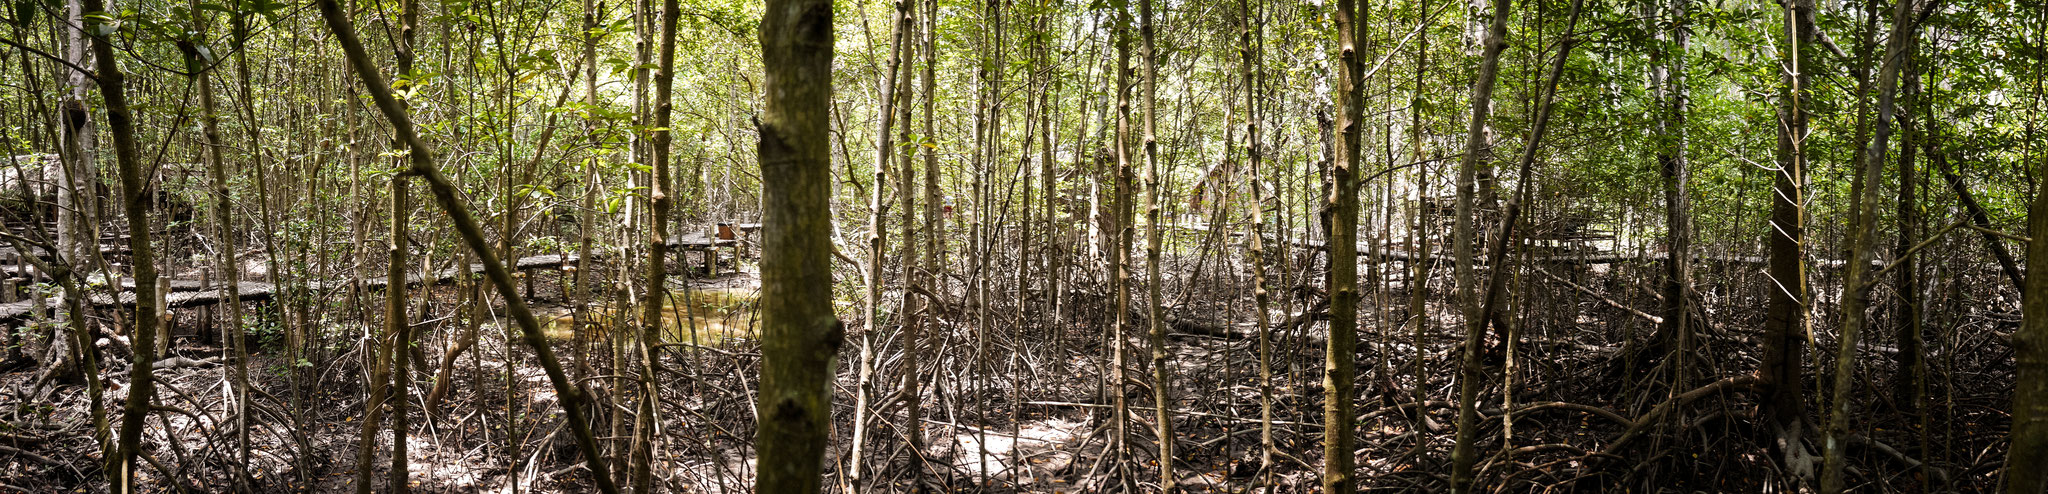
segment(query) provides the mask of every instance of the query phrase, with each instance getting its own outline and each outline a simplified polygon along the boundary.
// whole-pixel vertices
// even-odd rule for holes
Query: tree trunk
[[[2005,494],[2037,494],[2048,491],[2048,470],[2037,466],[2048,463],[2048,262],[2029,261],[2026,265],[2026,275],[2022,301],[2022,326],[2012,338],[2017,372],[2012,402],[2013,408],[2010,445],[2005,463]],[[2037,192],[2030,204],[2027,217],[2028,235],[2035,240],[2027,244],[2027,258],[2031,260],[2048,259],[2048,226],[2048,195]],[[2048,62],[2048,55],[2036,50],[2035,103],[2039,104],[2042,92],[2040,67]],[[2048,180],[2048,161],[2034,165],[2032,183]],[[2048,16],[2048,6],[2044,6],[2041,15]]]
[[[1841,308],[1843,319],[1835,360],[1834,376],[1823,453],[1824,460],[1820,490],[1824,494],[1841,493],[1847,482],[1845,470],[1850,402],[1857,354],[1856,344],[1867,321],[1868,293],[1871,280],[1866,279],[1875,251],[1875,235],[1872,229],[1856,227],[1875,224],[1876,218],[1877,189],[1886,155],[1894,114],[1894,98],[1900,68],[1917,39],[1914,17],[1914,1],[1900,0],[1894,10],[1891,31],[1876,84],[1877,96],[1877,117],[1872,127],[1872,140],[1861,157],[1862,181],[1860,193],[1853,197],[1856,209],[1850,222],[1850,259],[1845,271]]]
[[[210,51],[202,57],[197,42],[188,41],[179,46],[186,59],[186,67],[198,89],[202,114],[200,119],[210,193],[213,202],[211,210],[216,235],[219,245],[213,268],[222,275],[227,330],[225,334],[232,361],[226,376],[232,387],[232,414],[235,418],[236,477],[234,483],[241,489],[248,489],[249,474],[247,468],[249,454],[247,392],[247,351],[243,334],[239,285],[241,271],[236,243],[240,239],[232,222],[228,175],[221,150],[223,146],[218,128],[217,107],[211,81],[213,57]],[[208,26],[196,0],[190,10],[193,38],[200,43],[206,40]]]
[[[1110,447],[1104,455],[1112,455],[1118,467],[1116,480],[1128,491],[1134,481],[1125,469],[1128,458],[1128,423],[1130,419],[1127,397],[1126,341],[1130,331],[1130,236],[1133,226],[1128,210],[1130,202],[1132,169],[1131,144],[1132,137],[1130,72],[1131,16],[1128,4],[1116,8],[1115,30],[1117,57],[1116,100],[1114,192],[1111,206],[1114,228],[1109,267],[1114,300],[1114,324],[1108,336],[1111,355],[1109,373],[1103,378],[1109,381],[1112,404]]]
[[[1471,489],[1476,435],[1476,418],[1467,414],[1475,403],[1483,366],[1478,356],[1480,344],[1490,322],[1496,325],[1507,325],[1511,322],[1496,322],[1492,314],[1485,313],[1507,297],[1507,287],[1513,268],[1510,264],[1510,246],[1518,244],[1514,237],[1516,224],[1523,204],[1530,198],[1529,183],[1534,180],[1531,171],[1543,138],[1547,131],[1556,89],[1572,50],[1578,42],[1575,31],[1583,1],[1573,0],[1564,37],[1559,44],[1559,50],[1540,88],[1533,126],[1520,154],[1516,192],[1506,205],[1495,237],[1488,251],[1490,271],[1485,291],[1473,312],[1479,312],[1480,317],[1467,319],[1468,332],[1462,357],[1460,384],[1461,398],[1457,440],[1453,458],[1453,474],[1454,490]],[[1503,338],[1511,341],[1506,346],[1513,348],[1514,331],[1507,329]],[[1513,360],[1510,354],[1509,366],[1512,371]],[[1511,398],[1513,390],[1504,390]]]
[[[1664,296],[1664,327],[1660,328],[1659,344],[1668,344],[1672,380],[1669,389],[1673,392],[1690,388],[1691,357],[1693,344],[1689,319],[1692,228],[1690,214],[1689,171],[1686,128],[1688,96],[1685,80],[1688,0],[1671,0],[1665,21],[1672,23],[1667,33],[1669,49],[1656,50],[1653,55],[1662,62],[1654,67],[1655,95],[1661,116],[1657,123],[1658,158],[1666,207],[1667,249]]]
[[[760,36],[766,73],[758,155],[762,173],[764,209],[760,307],[763,335],[756,449],[760,466],[755,491],[765,494],[819,493],[830,428],[830,384],[845,327],[831,312],[830,174],[827,138],[833,59],[832,3],[821,0],[769,0],[762,20]]]
[[[384,396],[391,406],[393,440],[391,450],[388,492],[405,493],[410,491],[408,467],[410,463],[408,441],[410,425],[409,415],[412,344],[412,329],[405,305],[409,290],[405,287],[404,269],[408,262],[408,234],[412,207],[409,196],[410,176],[399,174],[392,177],[390,239],[386,294],[386,333],[390,375],[391,391]],[[399,38],[393,45],[396,74],[412,74],[415,58],[414,44],[417,32],[419,7],[416,0],[400,1]],[[394,136],[393,147],[402,149],[404,136]],[[384,387],[385,381],[380,378],[372,385]],[[368,463],[361,463],[358,468],[368,471]],[[359,488],[369,486],[366,480],[359,484]],[[422,276],[428,274],[423,264]],[[422,290],[430,288],[423,283]]]
[[[58,189],[56,246],[60,257],[67,264],[89,268],[99,265],[97,228],[91,224],[97,220],[98,198],[97,129],[88,106],[91,92],[97,83],[92,74],[73,70],[66,72],[69,89],[60,105],[60,156],[62,160],[61,185]],[[67,3],[65,60],[80,67],[90,67],[94,64],[89,38],[83,30],[85,10],[81,2],[71,1]]]
[[[1911,117],[1916,108],[1931,108],[1931,104],[1923,102],[1917,62],[1905,75],[1906,101],[1903,106],[1906,116],[1899,120],[1902,133],[1898,167],[1899,181],[1896,219],[1899,233],[1896,263],[1886,269],[1897,269],[1897,288],[1900,299],[1894,307],[1898,347],[1896,370],[1892,380],[1893,398],[1910,417],[1923,450],[1931,453],[1925,380],[1927,373],[1923,314],[1922,287],[1916,254],[1913,248],[1926,233],[1926,227],[1920,215],[1918,200],[1920,177],[1917,159],[1931,121],[1922,126]],[[1931,490],[1932,475],[1920,475],[1923,491]]]
[[[1359,206],[1359,176],[1362,129],[1364,125],[1364,65],[1361,40],[1368,29],[1363,6],[1354,0],[1339,0],[1333,13],[1337,35],[1339,76],[1334,90],[1338,112],[1335,132],[1337,157],[1327,167],[1333,190],[1324,200],[1328,215],[1328,288],[1331,306],[1324,370],[1324,459],[1322,481],[1322,492],[1353,492],[1355,479],[1354,428],[1355,416],[1352,411],[1355,394],[1358,286],[1357,253]]]
[[[2005,463],[2004,481],[2006,494],[2038,494],[2048,490],[2048,470],[2037,467],[2048,463],[2048,262],[2027,262],[2022,312],[2022,326],[2013,338],[2017,375],[2012,401],[2013,411],[2010,448]],[[2038,240],[2048,236],[2048,194],[2036,194],[2030,205],[2027,217],[2029,237],[2038,239],[2027,246],[2027,259],[2048,259],[2048,242]],[[2048,163],[2034,168],[2034,179],[2038,182],[2048,178]]]
[[[1763,329],[1763,353],[1759,370],[1760,383],[1765,397],[1761,407],[1775,435],[1784,468],[1802,483],[1813,481],[1812,456],[1803,442],[1805,413],[1804,380],[1805,345],[1812,334],[1807,322],[1809,291],[1804,258],[1805,229],[1806,141],[1808,134],[1807,104],[1811,77],[1808,53],[1815,49],[1817,38],[1813,0],[1789,0],[1784,13],[1785,47],[1779,52],[1784,58],[1778,110],[1777,166],[1772,194],[1771,227],[1766,233],[1769,251],[1768,284],[1769,299]]]
[[[903,99],[907,84],[899,87],[900,78],[911,29],[910,0],[897,0],[893,17],[890,51],[884,78],[878,92],[879,104],[874,169],[870,201],[866,297],[865,312],[866,330],[862,334],[859,366],[860,376],[855,390],[856,399],[847,478],[858,488],[863,477],[869,402],[872,391],[873,357],[872,342],[881,329],[883,266],[886,245],[885,200],[891,159],[898,153],[892,132],[895,128],[899,100]],[[908,197],[907,188],[898,193]]]
[[[1972,224],[1983,230],[1993,230],[1987,211],[1976,199],[1973,192],[1949,163],[1940,143],[1939,122],[1930,121],[1927,130],[1927,153],[1951,190],[1963,205]],[[1981,230],[1980,235],[1998,263],[2001,271],[2013,285],[2015,291],[2025,292],[2025,275],[2005,244],[1998,236]]]
[[[1165,194],[1161,183],[1156,136],[1157,109],[1156,99],[1159,58],[1155,43],[1156,27],[1152,0],[1139,0],[1141,41],[1144,61],[1143,96],[1144,111],[1142,151],[1146,165],[1145,188],[1147,226],[1146,263],[1148,286],[1148,330],[1152,373],[1156,431],[1161,492],[1176,492],[1173,464],[1175,460],[1172,416],[1173,412],[1164,308],[1161,290],[1163,280],[1160,273],[1162,238],[1160,202]]]
[[[902,166],[900,194],[902,198],[903,257],[899,260],[905,281],[911,286],[904,294],[906,319],[903,332],[904,350],[901,391],[905,409],[904,433],[912,464],[911,481],[914,488],[922,488],[926,470],[922,421],[921,360],[925,351],[924,323],[934,300],[912,296],[911,292],[935,286],[940,233],[934,226],[939,220],[939,212],[936,153],[930,151],[937,146],[932,138],[937,53],[935,47],[936,10],[931,7],[936,3],[927,3],[927,19],[921,23],[914,22],[924,58],[921,93],[924,97],[922,131],[918,138],[920,146],[910,146],[912,139],[911,108],[907,103],[901,107],[901,139],[905,145]],[[917,241],[913,235],[916,214],[916,174],[912,151],[925,158],[924,210],[927,257],[920,259]],[[906,18],[915,15],[906,11]]]
[[[655,74],[654,129],[649,143],[652,148],[653,176],[648,197],[650,216],[650,234],[647,238],[648,261],[646,286],[641,294],[642,313],[640,343],[640,403],[636,415],[630,472],[634,493],[652,493],[653,436],[659,428],[659,399],[660,389],[657,372],[661,367],[658,345],[662,342],[662,301],[667,298],[666,277],[668,226],[672,202],[670,178],[672,103],[677,27],[680,8],[677,0],[663,0],[660,32],[659,71]]]
[[[1485,317],[1476,292],[1477,284],[1474,245],[1475,228],[1474,189],[1479,158],[1486,144],[1486,124],[1497,79],[1501,54],[1506,47],[1506,26],[1510,8],[1508,0],[1494,0],[1491,23],[1484,41],[1483,56],[1471,100],[1471,118],[1468,123],[1466,143],[1458,174],[1453,246],[1459,302],[1468,332],[1464,349],[1469,368],[1476,359]],[[1476,409],[1477,383],[1461,378],[1457,438],[1453,453],[1453,493],[1468,493],[1473,479],[1472,465],[1476,462],[1476,451],[1472,443],[1476,438]],[[1470,378],[1477,375],[1476,369],[1467,369],[1464,375]]]
[[[408,410],[409,396],[411,328],[405,305],[409,291],[406,287],[404,270],[408,262],[407,239],[411,205],[408,198],[410,177],[395,174],[392,179],[389,243],[389,265],[387,269],[385,338],[391,391],[375,396],[382,399],[367,402],[366,407],[376,407],[388,402],[391,407],[392,426],[391,469],[386,491],[402,493],[409,491],[407,467],[409,463],[407,440],[410,425]],[[374,443],[374,430],[365,434],[365,451]],[[381,388],[387,382],[385,377],[375,377],[372,385]],[[365,492],[370,482],[365,478],[358,484],[359,492]],[[359,463],[360,472],[371,471],[368,462]],[[366,417],[365,425],[370,428],[370,422]]]
[[[90,19],[83,25],[90,38],[98,84],[105,107],[106,119],[113,137],[129,246],[134,261],[133,276],[137,287],[156,287],[158,277],[150,225],[151,200],[139,150],[135,138],[135,124],[125,93],[125,75],[120,68],[110,36],[114,26]],[[154,395],[154,367],[160,308],[154,297],[136,296],[132,344],[131,381],[123,408],[118,443],[107,460],[111,492],[129,492],[135,490],[135,461],[140,452],[142,427]],[[101,0],[79,0],[74,6],[86,12],[102,12],[106,10]]]
[[[586,406],[590,403],[586,393],[578,384],[568,379],[531,310],[518,294],[513,278],[483,236],[481,228],[467,206],[459,197],[455,185],[434,166],[434,150],[419,138],[405,109],[377,71],[360,42],[353,24],[335,0],[317,0],[317,5],[326,24],[342,47],[348,61],[378,108],[390,122],[409,150],[407,173],[425,178],[439,205],[451,219],[464,242],[479,258],[486,274],[506,301],[507,309],[520,328],[525,342],[534,352],[556,393],[567,418],[567,425],[573,434],[600,491],[614,494],[618,491],[590,432]]]

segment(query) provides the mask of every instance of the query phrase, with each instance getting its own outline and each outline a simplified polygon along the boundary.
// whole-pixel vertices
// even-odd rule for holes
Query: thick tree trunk
[[[1810,330],[1807,325],[1809,293],[1804,257],[1805,229],[1806,141],[1808,134],[1807,104],[1811,78],[1808,53],[1815,49],[1818,35],[1813,22],[1815,12],[1813,0],[1787,0],[1784,16],[1786,46],[1780,52],[1784,58],[1778,109],[1777,170],[1772,191],[1771,228],[1766,232],[1769,254],[1767,289],[1769,297],[1764,324],[1762,361],[1758,372],[1764,396],[1762,409],[1774,432],[1784,468],[1802,482],[1811,482],[1814,476],[1811,454],[1803,442],[1805,411],[1803,367]]]
[[[2048,212],[2048,195],[2037,192],[2027,212],[2028,235],[2035,240],[2027,244],[2027,262],[2022,304],[2022,327],[2014,334],[2013,342],[2017,374],[2013,397],[2011,442],[2005,462],[2005,494],[2039,494],[2048,491],[2048,469],[2037,467],[2048,463],[2048,262],[2039,262],[2048,256]],[[2035,104],[2042,99],[2041,67],[2048,64],[2048,54],[2036,50]],[[2048,158],[2033,167],[2033,184],[2048,180]],[[2048,19],[2048,5],[2043,5],[2039,14],[2041,19]]]
[[[762,372],[757,413],[760,420],[755,442],[759,467],[755,491],[765,494],[798,494],[819,492],[830,429],[831,393],[829,387],[845,328],[832,312],[830,214],[828,199],[831,180],[827,138],[833,59],[833,12],[831,3],[823,0],[768,0],[760,31],[765,74],[763,111],[757,127],[760,133],[758,156],[762,171],[764,216],[761,273]]]
[[[2048,261],[2026,263],[2026,280],[2022,311],[2022,327],[2013,337],[2017,374],[2013,397],[2013,417],[2010,448],[2004,466],[2004,492],[2008,494],[2037,494],[2048,491],[2048,470],[2038,467],[2048,463]],[[2048,242],[2041,241],[2048,233],[2048,194],[2037,194],[2030,205],[2027,218],[2029,236],[2037,240],[2028,244],[2027,259],[2048,259]],[[2048,162],[2034,169],[2036,181],[2048,179]]]

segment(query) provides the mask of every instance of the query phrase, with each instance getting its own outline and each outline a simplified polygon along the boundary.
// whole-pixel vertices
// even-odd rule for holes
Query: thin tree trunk
[[[251,30],[246,17],[237,8],[237,13],[230,17],[234,40],[238,96],[247,140],[250,144],[249,163],[258,183],[269,184],[264,161],[264,146],[256,110],[257,102],[251,87],[253,83],[248,63],[248,55]],[[288,311],[279,310],[276,314],[286,333],[285,352],[287,361],[294,363],[286,373],[293,412],[291,419],[295,430],[307,430],[304,412],[309,408],[303,392],[303,368],[295,363],[307,360],[304,353],[307,338],[300,318],[296,318]],[[268,187],[255,187],[257,194],[257,209],[265,250],[266,272],[279,293],[274,296],[287,301],[294,292],[288,289],[292,282],[278,258],[284,252],[277,241],[280,229],[271,213]],[[295,457],[300,471],[310,470],[309,462]],[[356,245],[361,246],[368,244],[360,236],[365,232],[358,228]],[[312,445],[301,438],[300,451],[309,451]],[[360,246],[357,251],[359,255],[368,252]],[[359,180],[351,180],[352,190]]]
[[[1476,357],[1484,326],[1483,306],[1478,298],[1474,244],[1475,230],[1474,191],[1478,162],[1486,144],[1486,123],[1491,107],[1491,101],[1498,76],[1501,53],[1506,47],[1506,26],[1511,7],[1507,0],[1494,0],[1491,23],[1483,44],[1483,56],[1471,99],[1471,117],[1468,123],[1467,139],[1458,174],[1453,246],[1459,304],[1468,333],[1463,349],[1467,363],[1460,384],[1459,416],[1456,425],[1456,440],[1453,452],[1452,488],[1454,493],[1469,493],[1473,477],[1472,466],[1476,461],[1476,411],[1477,384],[1471,377],[1477,376]]]
[[[937,59],[932,33],[936,20],[935,11],[928,10],[928,19],[921,23],[914,20],[914,0],[902,15],[911,18],[909,25],[916,28],[917,43],[923,47],[924,67],[921,93],[924,97],[923,133],[917,137],[918,146],[913,146],[911,104],[902,104],[900,109],[902,152],[899,194],[902,202],[903,255],[900,260],[902,277],[908,285],[903,294],[905,319],[902,336],[904,351],[900,389],[906,416],[902,429],[910,453],[911,483],[914,489],[922,489],[925,475],[922,417],[921,360],[925,351],[924,326],[929,309],[938,306],[922,295],[914,297],[912,293],[931,288],[936,263],[920,259],[915,234],[917,193],[914,153],[925,157],[928,176],[931,180],[924,191],[926,220],[936,221],[938,209],[935,162],[936,154],[930,151],[936,144],[931,140],[934,85],[934,68]],[[935,254],[939,232],[928,228],[925,233]],[[908,91],[909,83],[906,76],[903,87]],[[906,95],[904,103],[911,102]]]
[[[1572,50],[1578,42],[1576,28],[1582,5],[1582,0],[1574,0],[1571,6],[1564,36],[1539,90],[1535,118],[1518,160],[1517,191],[1504,208],[1498,232],[1488,250],[1490,271],[1483,298],[1471,301],[1466,312],[1467,335],[1464,342],[1461,367],[1459,413],[1454,451],[1452,480],[1454,492],[1469,492],[1473,487],[1477,432],[1476,402],[1483,371],[1478,351],[1493,315],[1489,313],[1504,297],[1512,267],[1508,266],[1510,246],[1519,244],[1513,240],[1519,214],[1530,193],[1531,171],[1551,116],[1556,89]],[[1477,141],[1479,119],[1485,112],[1478,110],[1483,102],[1475,98],[1475,120],[1468,146]],[[1504,17],[1494,19],[1496,31],[1488,37],[1498,43],[1504,35]],[[1489,44],[1489,59],[1497,61],[1499,44]],[[1487,73],[1492,63],[1482,66],[1482,80],[1488,80]],[[1512,331],[1504,331],[1506,338],[1513,338]],[[1504,16],[1506,11],[1497,9],[1498,15]]]
[[[1126,340],[1130,330],[1129,253],[1132,221],[1126,213],[1131,195],[1132,160],[1130,147],[1132,138],[1130,72],[1131,16],[1128,4],[1116,8],[1115,31],[1117,55],[1115,144],[1114,149],[1116,162],[1113,197],[1111,206],[1115,233],[1109,265],[1114,301],[1114,325],[1110,333],[1111,369],[1105,379],[1109,380],[1112,403],[1112,437],[1107,455],[1113,455],[1117,469],[1116,480],[1128,491],[1134,479],[1127,475],[1129,406],[1127,400]]]
[[[133,260],[133,277],[139,290],[157,285],[158,276],[149,217],[152,202],[147,189],[149,177],[145,176],[135,138],[135,125],[125,92],[125,76],[120,67],[110,36],[115,29],[98,21],[89,21],[83,25],[89,36],[99,86],[114,144],[129,245]],[[123,493],[135,491],[135,461],[140,452],[142,427],[151,407],[155,392],[154,373],[159,307],[154,297],[136,296],[132,345],[131,381],[123,408],[118,443],[106,460],[111,492]],[[106,10],[101,0],[78,0],[77,7],[86,12],[102,12]]]
[[[1327,284],[1330,300],[1330,317],[1324,369],[1324,429],[1322,491],[1334,493],[1355,491],[1354,412],[1359,290],[1357,267],[1359,169],[1363,125],[1364,65],[1361,41],[1368,27],[1362,11],[1367,7],[1354,0],[1338,0],[1334,15],[1339,53],[1335,106],[1339,109],[1335,131],[1337,156],[1327,167],[1332,188],[1324,203],[1327,213],[1328,279]]]
[[[861,336],[860,375],[856,388],[853,429],[848,459],[848,479],[858,488],[863,477],[864,456],[868,432],[867,424],[873,366],[872,339],[880,332],[883,275],[882,268],[885,249],[885,204],[889,167],[897,152],[893,134],[899,103],[905,92],[898,86],[900,77],[911,27],[910,0],[897,0],[893,17],[890,52],[884,79],[879,91],[878,121],[869,223],[865,317],[867,327]]]
[[[366,407],[380,407],[388,402],[391,407],[392,429],[391,467],[389,484],[385,491],[403,493],[409,490],[407,468],[409,462],[407,440],[409,425],[407,406],[409,399],[410,324],[405,304],[408,293],[404,272],[407,265],[407,230],[410,209],[409,194],[410,177],[395,174],[391,181],[391,199],[386,296],[386,314],[383,349],[387,352],[384,376],[373,376],[373,388],[383,388],[389,382],[391,391],[373,394],[373,400],[366,403]],[[374,443],[375,431],[366,428],[363,459],[370,457],[367,452]],[[358,464],[359,478],[372,470],[366,460]],[[368,478],[360,478],[358,492],[367,492],[370,482]],[[365,428],[372,427],[368,417],[375,411],[366,409]]]
[[[1671,24],[1666,34],[1671,49],[1655,51],[1662,63],[1653,68],[1657,82],[1655,94],[1661,115],[1657,123],[1658,158],[1666,204],[1667,258],[1665,263],[1664,316],[1661,338],[1669,338],[1672,376],[1669,390],[1673,393],[1690,388],[1691,357],[1693,345],[1689,317],[1692,230],[1690,213],[1689,170],[1686,127],[1688,96],[1685,82],[1688,0],[1671,0],[1665,20]]]
[[[1160,202],[1164,194],[1159,168],[1156,137],[1157,115],[1157,86],[1159,58],[1155,43],[1156,27],[1152,0],[1139,0],[1140,24],[1144,70],[1142,94],[1144,109],[1142,150],[1146,166],[1145,189],[1147,226],[1146,263],[1148,286],[1148,330],[1153,383],[1153,394],[1161,492],[1171,493],[1176,491],[1173,464],[1175,460],[1171,393],[1164,307],[1161,291],[1163,280],[1160,274],[1162,222]]]
[[[654,129],[650,140],[653,168],[648,205],[651,217],[647,239],[648,261],[646,286],[641,294],[640,377],[640,399],[635,421],[630,472],[634,493],[652,493],[653,439],[659,427],[659,384],[657,372],[662,366],[658,349],[662,339],[662,302],[668,295],[666,280],[668,225],[672,203],[670,178],[672,103],[677,27],[680,8],[677,0],[663,0],[660,31],[659,68],[654,77],[655,99],[653,107]]]
[[[1944,180],[1963,205],[1972,224],[1983,230],[1994,229],[1984,208],[1976,199],[1973,192],[1949,163],[1945,152],[1940,148],[1938,123],[1930,121],[1928,151],[1929,157],[1943,176]],[[2001,271],[2012,283],[2015,290],[2025,292],[2025,275],[2005,244],[1997,235],[1980,231],[1980,235],[1998,263]]]
[[[385,397],[391,405],[393,441],[391,451],[388,492],[405,493],[410,491],[408,467],[410,463],[408,441],[410,425],[409,415],[412,344],[411,325],[404,305],[409,291],[405,286],[404,269],[407,264],[409,220],[412,208],[409,197],[410,177],[399,174],[392,177],[388,277],[386,291],[386,332],[391,389]],[[414,44],[417,32],[419,7],[416,0],[400,1],[399,38],[393,45],[396,74],[412,74],[415,58]],[[402,148],[404,136],[394,136],[393,148]],[[384,386],[386,382],[380,377],[373,385]],[[367,463],[360,463],[358,469],[369,471]],[[359,487],[368,487],[369,481],[359,482]],[[401,102],[409,113],[410,102]],[[422,276],[428,274],[423,264]]]
[[[195,43],[185,42],[180,47],[186,58],[186,66],[198,89],[202,111],[201,121],[209,186],[212,200],[212,218],[220,247],[216,247],[215,268],[222,276],[227,329],[225,333],[232,360],[227,377],[233,388],[232,414],[235,418],[236,476],[234,483],[238,490],[249,490],[249,475],[247,467],[249,453],[247,409],[247,351],[244,346],[239,285],[240,267],[236,243],[239,238],[231,218],[231,204],[226,167],[221,151],[223,145],[219,132],[215,98],[211,81],[213,58],[210,52],[203,57]],[[189,11],[195,40],[206,40],[208,26],[196,0]]]
[[[1925,145],[1926,133],[1931,128],[1931,119],[1924,126],[1911,117],[1916,108],[1929,109],[1933,104],[1924,101],[1917,68],[1905,74],[1906,96],[1906,116],[1899,120],[1902,133],[1898,171],[1900,175],[1896,218],[1899,234],[1896,264],[1886,269],[1898,269],[1898,292],[1900,299],[1895,308],[1898,349],[1897,371],[1893,377],[1894,399],[1911,418],[1923,451],[1932,453],[1929,431],[1926,388],[1927,367],[1924,332],[1922,286],[1914,246],[1927,231],[1919,210],[1918,198],[1921,176],[1917,163],[1918,151]],[[1924,474],[1919,476],[1924,491],[1931,491],[1933,476]]]
[[[521,329],[525,343],[531,347],[547,375],[567,418],[567,425],[573,434],[600,491],[611,494],[618,491],[589,430],[586,407],[590,401],[582,388],[568,379],[531,310],[517,292],[517,288],[509,272],[490,247],[473,215],[461,200],[453,183],[434,166],[435,152],[416,133],[409,116],[369,59],[350,20],[335,0],[317,0],[324,21],[340,43],[349,62],[378,108],[391,123],[407,146],[410,164],[406,173],[424,177],[442,209],[450,216],[464,242],[479,258],[487,275],[506,302],[507,310]]]
[[[1866,279],[1876,246],[1873,229],[1856,227],[1875,224],[1878,185],[1883,168],[1894,115],[1894,95],[1901,66],[1917,41],[1917,31],[1914,23],[1915,1],[1899,0],[1894,10],[1891,30],[1876,83],[1877,97],[1877,118],[1873,125],[1871,143],[1860,158],[1862,162],[1861,190],[1853,198],[1856,208],[1850,223],[1850,259],[1845,271],[1841,307],[1843,322],[1839,337],[1823,451],[1824,459],[1820,490],[1824,494],[1835,494],[1843,491],[1847,483],[1845,468],[1850,402],[1856,358],[1856,344],[1867,321],[1868,293],[1871,280]]]
[[[1436,431],[1442,427],[1432,420],[1423,404],[1427,401],[1428,389],[1427,359],[1425,350],[1432,318],[1428,312],[1429,281],[1432,276],[1434,243],[1431,239],[1434,222],[1429,167],[1425,162],[1422,113],[1412,111],[1410,126],[1410,160],[1420,164],[1416,171],[1417,202],[1411,240],[1411,258],[1409,317],[1415,322],[1411,345],[1414,353],[1412,401],[1418,405],[1414,411],[1414,420],[1418,427]],[[1426,27],[1417,43],[1412,107],[1420,108],[1424,100],[1425,82],[1429,48]],[[1429,0],[1423,0],[1417,11],[1430,11]],[[1418,452],[1428,443],[1416,440],[1415,448]]]
[[[1269,317],[1270,299],[1264,239],[1269,220],[1264,189],[1262,170],[1263,151],[1260,140],[1258,84],[1262,68],[1259,57],[1263,52],[1263,23],[1257,18],[1250,0],[1239,0],[1241,82],[1245,96],[1246,157],[1248,165],[1247,180],[1252,193],[1254,223],[1249,245],[1249,262],[1253,270],[1253,293],[1255,301],[1256,343],[1260,389],[1260,471],[1264,476],[1257,481],[1268,486],[1273,482],[1274,458],[1277,448],[1273,432],[1274,411],[1273,407],[1272,338]]]
[[[56,246],[60,260],[73,266],[83,266],[88,274],[95,267],[103,265],[98,249],[97,229],[93,226],[99,210],[98,187],[98,157],[97,129],[87,104],[96,82],[92,74],[73,70],[67,72],[68,89],[60,105],[60,156],[62,160],[61,185],[58,189]],[[65,60],[74,65],[84,67],[93,65],[90,43],[84,31],[85,21],[83,4],[70,0],[67,5]]]

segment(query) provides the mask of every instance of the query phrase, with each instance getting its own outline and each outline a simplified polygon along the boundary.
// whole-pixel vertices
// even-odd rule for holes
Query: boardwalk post
[[[12,273],[0,272],[0,303],[12,303],[18,300],[16,292],[18,283],[13,279],[14,273],[27,273],[21,265],[26,264],[18,261],[16,252],[9,252],[0,253],[0,268],[11,268]]]
[[[215,332],[213,304],[199,306],[199,323],[196,336],[200,342],[210,341],[209,336]],[[200,280],[200,290],[204,291],[211,290],[217,294],[224,293],[224,288],[213,286],[210,267],[201,266],[199,270]],[[226,303],[223,299],[220,303]],[[160,303],[159,307],[164,307]]]
[[[162,329],[160,338],[156,338],[156,355],[162,355],[168,352],[169,344],[175,334],[175,329],[172,325],[173,320],[172,313],[167,304],[167,296],[171,291],[171,279],[167,277],[156,278],[156,287],[153,295],[157,309],[158,327]]]

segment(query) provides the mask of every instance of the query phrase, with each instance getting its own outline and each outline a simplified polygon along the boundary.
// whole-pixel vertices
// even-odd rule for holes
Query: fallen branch
[[[1531,264],[1532,269],[1559,283],[1563,284],[1601,301],[1612,307],[1622,310],[1655,324],[1663,324],[1663,318],[1635,309],[1596,292],[1591,289],[1566,280]]]
[[[12,447],[5,445],[0,445],[0,452],[8,453],[22,457],[33,459],[41,462],[55,466],[65,466],[67,464],[45,456]]]
[[[1723,379],[1680,394],[1658,404],[1650,411],[1635,419],[1633,425],[1600,452],[1604,454],[1615,456],[1629,443],[1643,434],[1651,424],[1656,424],[1662,416],[1680,407],[1707,396],[1734,390],[1750,389],[1756,386],[1759,379],[1751,374]]]

